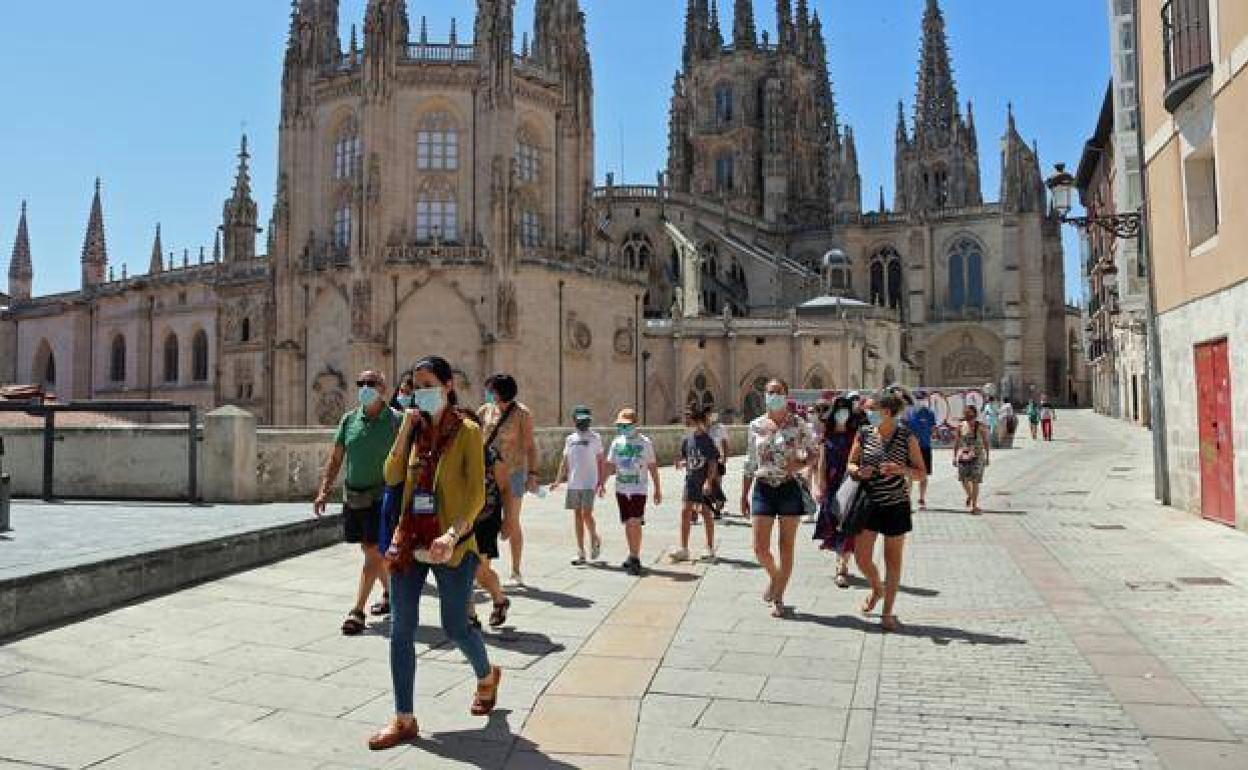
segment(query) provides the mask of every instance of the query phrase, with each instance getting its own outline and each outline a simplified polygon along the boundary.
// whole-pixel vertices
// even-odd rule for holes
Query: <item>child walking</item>
[[[680,546],[672,555],[672,561],[685,561],[689,559],[689,542],[692,525],[700,513],[706,534],[706,550],[702,559],[713,563],[715,559],[714,529],[715,525],[714,517],[709,505],[709,499],[714,494],[720,459],[719,449],[708,431],[708,417],[706,409],[698,405],[689,405],[686,414],[686,424],[693,432],[682,440],[680,455],[676,462],[677,470],[686,470],[680,534]]]
[[[642,573],[640,555],[645,512],[649,489],[647,475],[654,485],[654,505],[661,505],[662,495],[656,455],[650,439],[636,431],[637,416],[635,410],[627,408],[620,411],[615,422],[617,435],[608,449],[606,460],[606,476],[616,476],[615,490],[621,521],[624,526],[629,554],[622,566],[627,573],[639,577]]]
[[[596,495],[600,496],[604,493],[605,471],[605,458],[602,440],[599,434],[591,429],[592,413],[587,406],[575,406],[572,416],[576,430],[567,437],[556,479],[550,486],[552,492],[566,480],[568,485],[564,506],[573,512],[575,533],[577,544],[577,554],[571,563],[578,566],[586,564],[585,534],[587,530],[590,538],[590,560],[596,561],[600,558],[602,542],[597,530],[593,512]]]

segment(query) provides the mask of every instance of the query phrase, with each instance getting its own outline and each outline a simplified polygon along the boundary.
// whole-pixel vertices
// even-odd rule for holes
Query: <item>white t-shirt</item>
[[[616,479],[615,490],[619,495],[648,495],[648,473],[651,465],[658,464],[652,442],[645,435],[635,434],[628,437],[619,436],[613,440],[608,451],[607,461],[616,467]]]
[[[567,466],[569,490],[595,490],[598,484],[598,460],[604,453],[601,437],[597,432],[589,431],[582,433],[578,431],[572,433],[566,438],[563,453]]]

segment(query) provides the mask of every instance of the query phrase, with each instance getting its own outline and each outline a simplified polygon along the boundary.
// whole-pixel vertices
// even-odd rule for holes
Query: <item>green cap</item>
[[[582,405],[578,405],[573,408],[572,415],[574,420],[585,420],[592,419],[592,412],[589,407]]]

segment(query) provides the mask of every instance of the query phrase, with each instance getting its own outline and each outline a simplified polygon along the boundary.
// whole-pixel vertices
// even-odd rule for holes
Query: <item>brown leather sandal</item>
[[[363,634],[366,629],[365,620],[365,616],[362,610],[352,609],[348,614],[341,627],[342,634],[348,636],[357,636]]]
[[[510,599],[504,599],[503,603],[493,603],[493,610],[489,618],[489,625],[493,628],[498,628],[506,623],[508,611],[511,605]]]
[[[411,743],[419,739],[419,726],[415,719],[406,725],[396,717],[386,728],[370,736],[368,744],[370,750],[377,751],[392,749],[400,745]]]
[[[502,671],[499,666],[492,666],[492,674],[490,678],[493,682],[487,683],[479,683],[469,712],[475,716],[485,716],[491,713],[497,702],[498,693],[501,683]]]

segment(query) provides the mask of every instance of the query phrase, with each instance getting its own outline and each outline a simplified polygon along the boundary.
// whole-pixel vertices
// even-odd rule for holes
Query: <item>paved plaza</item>
[[[599,509],[607,545],[602,566],[573,567],[570,520],[553,497],[527,504],[527,590],[515,590],[509,628],[487,636],[491,656],[506,669],[499,707],[490,720],[469,717],[472,672],[441,635],[432,598],[420,633],[417,710],[423,736],[418,745],[375,755],[364,742],[392,713],[385,623],[376,623],[363,638],[342,638],[337,629],[349,604],[359,554],[341,545],[124,608],[0,647],[0,768],[358,768],[362,767],[597,768],[1208,768],[1248,768],[1248,541],[1245,535],[1153,503],[1148,433],[1085,413],[1063,413],[1052,445],[1020,437],[1018,449],[996,453],[987,478],[986,516],[966,516],[948,452],[938,454],[931,509],[917,516],[897,609],[904,633],[883,636],[857,609],[866,594],[860,582],[847,591],[833,585],[833,559],[815,548],[805,525],[790,600],[796,617],[774,620],[760,598],[764,584],[744,523],[726,522],[717,565],[672,565],[662,556],[676,541],[677,504],[669,501],[648,518],[645,578],[630,578],[616,567],[625,554],[613,505]],[[729,499],[735,501],[740,469],[734,462]],[[679,494],[676,475],[668,471],[665,492]]]

